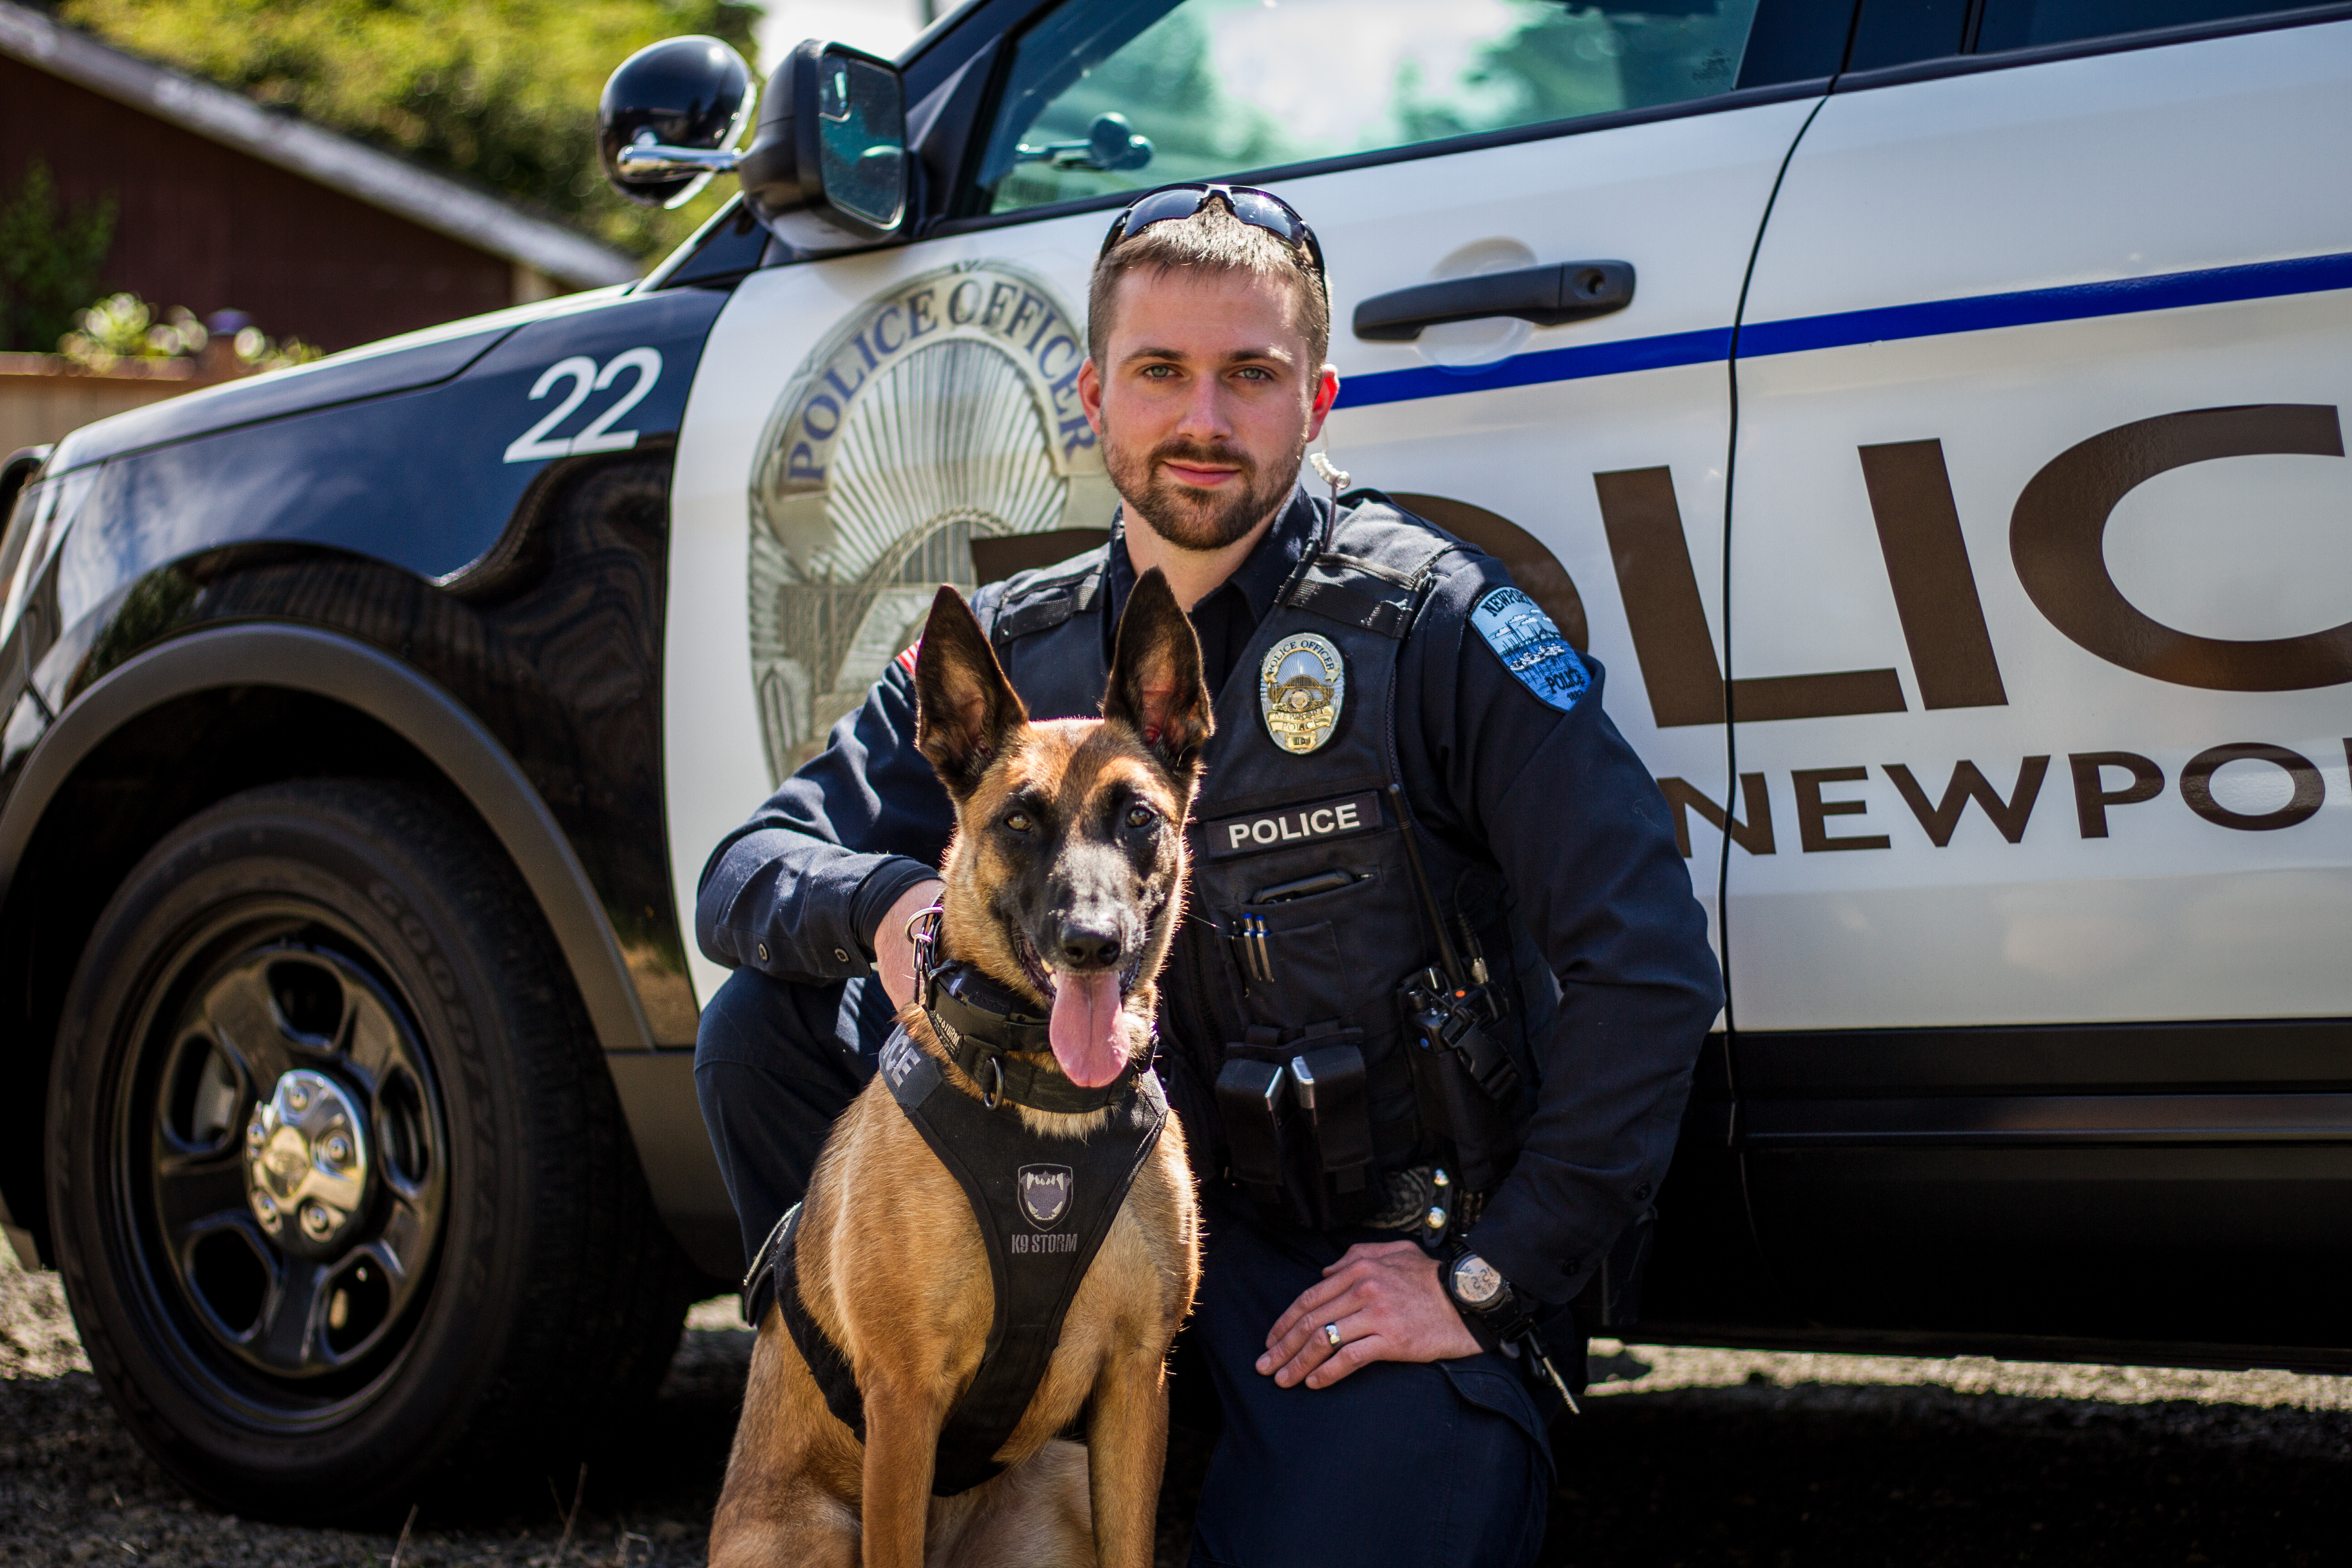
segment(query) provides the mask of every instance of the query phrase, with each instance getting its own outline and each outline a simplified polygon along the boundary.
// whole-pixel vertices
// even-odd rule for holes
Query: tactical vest
[[[1412,831],[1454,943],[1483,951],[1515,1000],[1505,1039],[1528,1085],[1535,1081],[1528,1042],[1557,1002],[1548,968],[1509,913],[1496,869],[1399,818],[1402,793],[1395,731],[1399,660],[1407,637],[1439,633],[1422,623],[1440,560],[1457,542],[1421,521],[1374,500],[1342,510],[1325,547],[1307,552],[1218,693],[1203,787],[1192,810],[1189,908],[1161,985],[1163,1031],[1174,1043],[1168,1090],[1184,1120],[1201,1174],[1227,1173],[1275,1216],[1311,1229],[1352,1223],[1410,1226],[1420,1211],[1409,1183],[1386,1177],[1459,1154],[1429,1129],[1425,1085],[1418,1090],[1399,987],[1435,959],[1431,921],[1404,850],[1403,832]],[[1108,679],[1103,550],[1013,578],[995,603],[979,606],[1002,664],[1034,719],[1097,715]],[[1267,719],[1267,655],[1305,637],[1339,656],[1337,720],[1311,750],[1277,743]],[[1506,1109],[1509,1148],[1487,1152],[1488,1185],[1507,1168],[1532,1097]],[[1255,1088],[1276,1098],[1261,1113],[1236,1103]]]

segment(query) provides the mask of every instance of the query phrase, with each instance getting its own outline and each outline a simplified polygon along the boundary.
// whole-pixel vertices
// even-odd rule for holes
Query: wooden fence
[[[247,374],[243,369],[184,360],[123,360],[105,371],[93,371],[56,355],[0,353],[0,457],[22,447],[52,443],[76,428],[98,419]]]

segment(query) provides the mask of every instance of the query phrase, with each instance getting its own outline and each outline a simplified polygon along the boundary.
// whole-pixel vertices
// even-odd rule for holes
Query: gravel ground
[[[1559,1567],[2042,1563],[2066,1568],[2145,1568],[2153,1564],[2330,1564],[2352,1562],[2352,1380],[2298,1375],[1616,1346],[1600,1342],[1587,1412],[1557,1433],[1560,1478],[1545,1561]],[[189,1500],[139,1452],[97,1390],[52,1275],[23,1275],[0,1247],[0,1563],[381,1566],[394,1558],[392,1535],[290,1528],[222,1515]],[[562,1519],[576,1477],[551,1478],[546,1497],[518,1499],[511,1519],[421,1521],[400,1555],[402,1564],[698,1564],[751,1350],[730,1298],[696,1308],[678,1358],[635,1447],[608,1474],[590,1474],[579,1518],[567,1541]],[[1206,1444],[1176,1433],[1162,1509],[1162,1563],[1183,1562],[1185,1502],[1196,1490]]]

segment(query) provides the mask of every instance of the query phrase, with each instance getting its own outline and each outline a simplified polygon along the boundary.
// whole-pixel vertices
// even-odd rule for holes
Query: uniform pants
[[[1325,1390],[1281,1389],[1253,1367],[1274,1321],[1354,1239],[1394,1239],[1370,1233],[1304,1236],[1274,1232],[1229,1206],[1209,1183],[1202,1288],[1178,1358],[1179,1376],[1202,1376],[1214,1395],[1220,1426],[1194,1521],[1194,1568],[1514,1568],[1532,1562],[1542,1542],[1552,1469],[1543,1415],[1513,1366],[1488,1353],[1429,1365],[1375,1362]],[[742,969],[728,980],[703,1012],[695,1068],[698,1100],[751,1256],[803,1190],[834,1121],[871,1075],[892,1013],[878,983],[857,981],[804,987]]]

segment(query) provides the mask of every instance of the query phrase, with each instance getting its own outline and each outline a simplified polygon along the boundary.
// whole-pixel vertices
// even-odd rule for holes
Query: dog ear
[[[970,795],[994,759],[1002,755],[1028,717],[971,611],[955,587],[942,585],[936,595],[921,640],[914,671],[918,702],[917,747],[932,763],[952,795],[960,800]]]
[[[1129,595],[1119,622],[1114,662],[1102,709],[1106,718],[1127,721],[1180,779],[1188,783],[1201,751],[1213,731],[1212,700],[1204,682],[1198,637],[1160,571],[1156,567],[1145,573]]]

